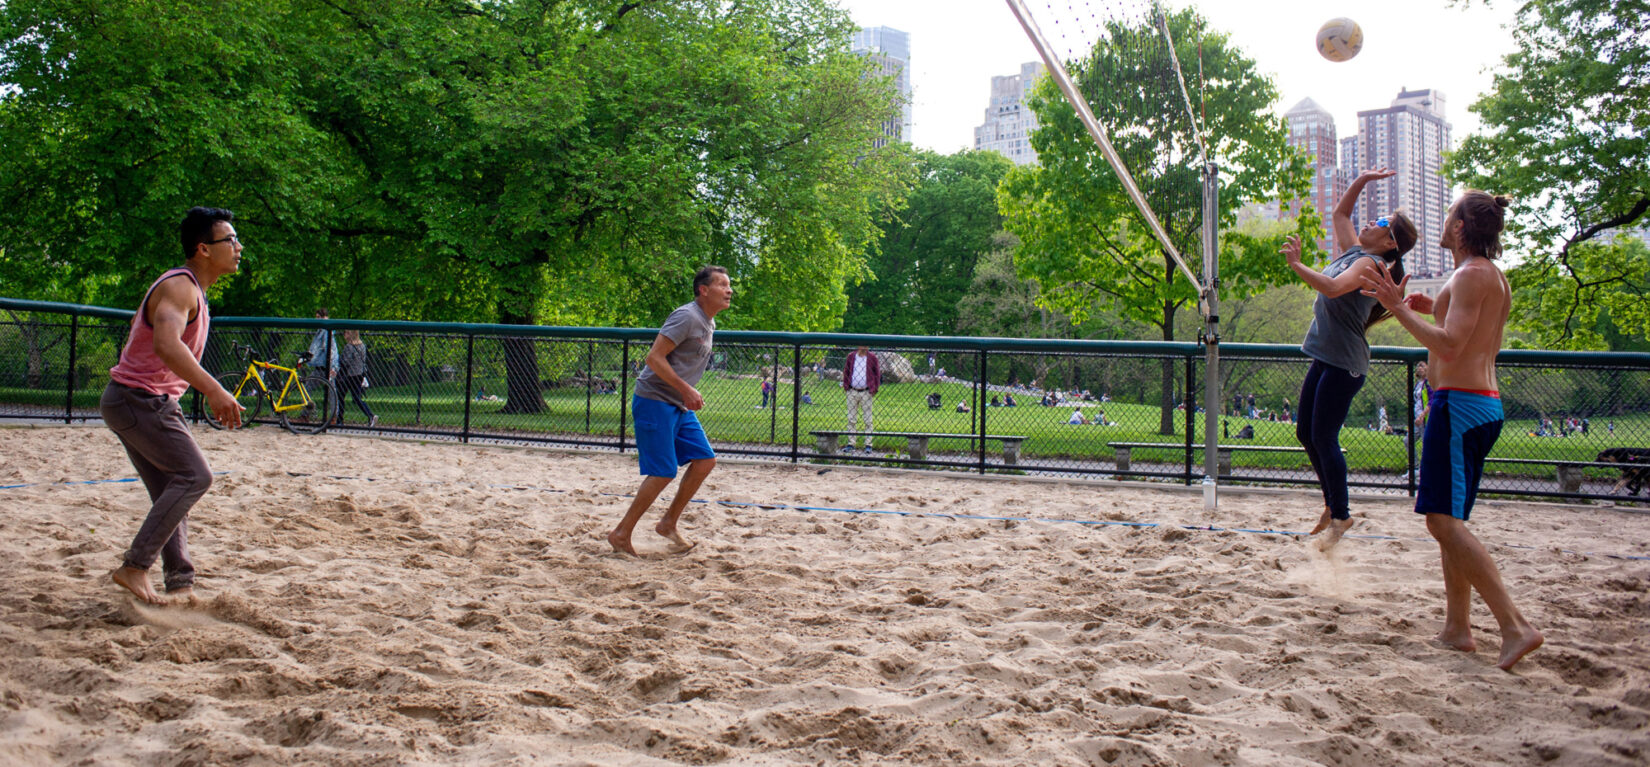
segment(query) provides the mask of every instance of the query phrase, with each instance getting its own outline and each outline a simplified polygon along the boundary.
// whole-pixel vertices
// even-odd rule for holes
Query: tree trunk
[[[502,340],[507,381],[506,392],[506,402],[499,412],[511,414],[533,414],[545,412],[547,408],[540,386],[540,379],[533,338],[507,337]],[[507,299],[500,311],[500,319],[505,324],[532,325],[532,317],[522,313],[516,313],[507,308],[513,302]]]

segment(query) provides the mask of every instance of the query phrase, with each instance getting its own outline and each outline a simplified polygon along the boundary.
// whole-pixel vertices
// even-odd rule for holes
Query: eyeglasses
[[[203,244],[217,244],[226,242],[230,242],[239,245],[240,243],[237,235],[231,235],[224,238],[213,240],[208,240]]]
[[[1374,224],[1376,227],[1386,228],[1390,226],[1390,222],[1389,218],[1385,217],[1377,218]]]

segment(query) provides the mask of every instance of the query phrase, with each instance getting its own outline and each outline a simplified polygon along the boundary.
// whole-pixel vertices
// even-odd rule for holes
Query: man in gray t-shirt
[[[659,336],[669,339],[675,345],[665,356],[670,370],[690,388],[697,386],[711,358],[712,340],[715,326],[712,316],[701,307],[697,299],[674,310],[659,331]],[[681,392],[669,384],[648,365],[636,379],[636,396],[669,403],[683,409],[698,410],[686,406]]]
[[[726,269],[707,265],[694,276],[695,299],[672,312],[656,337],[646,359],[646,369],[638,376],[635,395],[631,403],[640,469],[644,479],[622,521],[606,538],[616,552],[637,556],[630,539],[636,524],[683,465],[689,466],[663,519],[656,525],[655,532],[671,541],[668,552],[682,555],[694,547],[676,531],[681,513],[715,465],[715,455],[695,414],[706,405],[697,387],[711,357],[715,315],[731,306],[733,293]]]

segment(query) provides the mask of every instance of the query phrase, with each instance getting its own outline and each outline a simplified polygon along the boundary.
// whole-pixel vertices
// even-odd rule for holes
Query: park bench
[[[979,434],[890,432],[879,431],[865,432],[817,430],[810,433],[816,437],[816,451],[822,455],[834,455],[838,452],[840,439],[843,435],[855,435],[878,437],[905,438],[911,459],[920,460],[927,458],[929,440],[934,439],[947,439],[978,440]],[[1022,443],[1026,440],[1026,436],[1000,435],[986,435],[985,440],[1001,440],[1003,447],[1003,460],[1006,465],[1017,465]]]
[[[1619,472],[1625,469],[1636,468],[1637,464],[1630,464],[1590,461],[1576,461],[1557,459],[1521,459],[1488,457],[1485,463],[1552,466],[1556,467],[1556,477],[1560,493],[1579,493],[1584,479],[1584,469],[1596,467]]]
[[[1239,445],[1217,445],[1217,473],[1221,475],[1230,475],[1232,466],[1232,453],[1237,452],[1258,452],[1305,453],[1305,448],[1297,446]],[[1184,453],[1186,447],[1184,443],[1153,442],[1109,442],[1107,446],[1113,448],[1117,471],[1125,471],[1130,470],[1133,450],[1141,449],[1157,449],[1172,450]],[[1204,446],[1200,444],[1193,444],[1192,449],[1199,452]],[[1346,454],[1346,448],[1342,447],[1341,452]]]

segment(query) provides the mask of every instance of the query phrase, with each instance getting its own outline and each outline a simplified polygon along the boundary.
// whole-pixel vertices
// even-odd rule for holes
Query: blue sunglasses
[[[1376,227],[1386,228],[1390,226],[1390,222],[1389,218],[1385,217],[1377,218],[1374,223]]]

